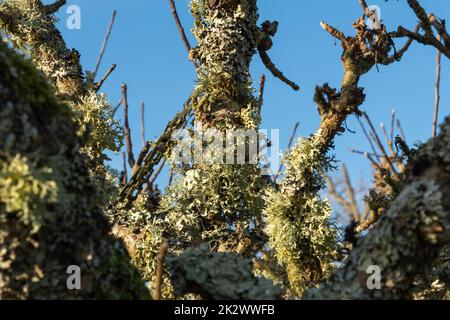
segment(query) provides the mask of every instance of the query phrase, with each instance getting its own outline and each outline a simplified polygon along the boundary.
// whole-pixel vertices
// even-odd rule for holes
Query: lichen
[[[266,231],[269,237],[269,245],[274,249],[276,258],[286,269],[290,284],[291,293],[295,296],[301,296],[304,290],[313,284],[325,279],[331,267],[331,253],[336,250],[337,238],[337,231],[330,220],[332,209],[328,201],[321,199],[318,193],[323,185],[323,175],[331,166],[330,159],[326,158],[310,139],[300,138],[295,147],[284,156],[283,161],[286,167],[285,179],[282,183],[279,190],[272,188],[268,189],[266,197],[267,205],[264,212],[267,224]]]
[[[167,257],[166,262],[176,292],[178,296],[186,294],[198,294],[205,299],[236,299],[253,300],[280,299],[283,293],[281,289],[273,284],[270,280],[254,276],[252,264],[250,260],[242,258],[239,254],[233,253],[213,253],[208,250],[207,246],[203,246],[199,248],[186,250],[182,255]]]
[[[5,213],[19,213],[19,218],[21,222],[32,227],[32,233],[37,232],[44,221],[46,217],[47,212],[46,208],[47,204],[57,204],[57,185],[56,181],[50,179],[51,175],[51,168],[47,168],[37,169],[24,158],[18,154],[8,163],[4,162],[0,172],[0,198],[4,206]]]
[[[2,104],[0,111],[0,179],[2,187],[0,197],[0,299],[18,299],[129,298],[142,298],[148,296],[148,292],[134,267],[130,265],[128,256],[122,242],[113,238],[109,225],[96,203],[96,190],[91,183],[86,165],[80,153],[73,115],[69,108],[52,94],[53,90],[31,64],[1,43],[0,48],[0,100]],[[68,290],[66,269],[71,265],[78,265],[81,269],[82,290]],[[127,288],[122,287],[127,282]]]
[[[81,67],[79,60],[79,54],[74,50],[67,49],[66,45],[60,33],[55,26],[56,19],[53,15],[45,12],[44,6],[41,1],[35,0],[10,0],[0,2],[0,10],[3,18],[0,22],[0,29],[8,38],[15,48],[28,55],[39,70],[43,71],[52,82],[59,94],[66,96],[71,100],[75,100],[85,93],[85,85]]]

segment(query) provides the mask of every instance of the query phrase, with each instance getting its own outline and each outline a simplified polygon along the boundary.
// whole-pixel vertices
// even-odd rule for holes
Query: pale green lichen
[[[143,298],[149,295],[137,272],[131,264],[122,243],[112,237],[109,225],[96,203],[96,191],[90,181],[85,163],[79,151],[79,144],[76,134],[76,128],[69,107],[58,100],[42,75],[27,61],[0,42],[0,100],[2,104],[0,111],[0,179],[1,183],[0,206],[0,299],[46,299]],[[81,276],[82,290],[67,290],[67,267],[71,265],[78,265],[82,271]],[[127,288],[122,287],[127,282]]]
[[[63,95],[70,100],[76,100],[85,93],[86,88],[82,71],[79,59],[79,55],[77,51],[68,49],[60,33],[55,26],[56,18],[51,14],[47,13],[44,6],[40,0],[10,0],[0,2],[0,11],[2,14],[2,19],[0,19],[0,30],[13,45],[17,49],[25,53],[30,57],[37,68],[45,73],[52,82],[59,94]]]
[[[264,211],[267,225],[266,231],[269,237],[269,244],[275,251],[275,255],[279,262],[285,267],[290,283],[290,289],[293,295],[299,296],[312,284],[326,278],[331,266],[330,255],[336,249],[337,237],[336,230],[331,221],[332,208],[328,201],[321,199],[318,193],[323,184],[323,173],[330,169],[330,160],[324,157],[321,152],[310,139],[301,138],[293,149],[284,156],[284,163],[286,167],[285,179],[280,186],[280,190],[269,189],[266,198],[267,206]]]
[[[20,212],[19,217],[24,224],[32,226],[33,232],[37,232],[43,221],[47,212],[46,207],[49,204],[56,204],[57,200],[57,185],[56,181],[50,179],[52,172],[52,168],[46,168],[38,169],[28,162],[26,158],[16,155],[8,164],[6,161],[0,171],[0,200],[4,204],[6,213],[13,213]]]
[[[97,158],[101,161],[108,159],[104,153],[107,150],[115,152],[120,151],[123,145],[124,133],[124,129],[120,122],[115,116],[115,111],[104,94],[98,94],[89,90],[87,95],[81,98],[81,101],[71,105],[76,114],[79,127],[78,135],[84,142],[81,150],[91,158]]]

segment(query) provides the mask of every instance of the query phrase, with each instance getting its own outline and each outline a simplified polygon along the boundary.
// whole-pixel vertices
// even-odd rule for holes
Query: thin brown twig
[[[164,242],[160,247],[159,253],[157,257],[157,263],[156,274],[153,299],[156,300],[160,300],[161,298],[162,281],[162,277],[164,266],[164,261],[168,251],[169,246],[167,242]]]
[[[145,117],[144,119],[145,113],[145,105],[143,101],[141,104],[141,116],[140,120],[141,128],[141,135],[142,147],[144,148],[146,144],[145,133]]]
[[[393,141],[394,141],[394,134],[395,118],[396,114],[395,116],[395,110],[392,110],[391,116],[391,120],[390,135],[390,140]]]
[[[260,78],[260,82],[259,93],[258,97],[257,110],[258,114],[260,114],[262,108],[264,97],[265,81],[266,79],[264,74],[262,74]]]
[[[294,139],[299,126],[299,122],[296,122],[293,129],[292,133],[289,139],[287,149],[290,149],[292,145]],[[280,163],[276,176],[274,178],[274,182],[275,184],[278,179],[280,174],[283,166],[283,163]]]
[[[100,52],[93,74],[93,75],[94,80],[97,74],[103,57],[109,38],[111,34],[112,29],[114,24],[117,12],[118,11],[114,10],[110,21],[108,27],[107,32],[102,45]]]
[[[123,174],[121,183],[124,187],[127,183],[127,174],[126,157],[126,153],[124,152],[122,152],[123,165],[123,169],[122,174]]]
[[[406,138],[405,134],[401,125],[400,119],[397,119],[396,123],[397,125],[397,127],[400,133],[400,135],[403,141],[406,143]]]
[[[116,114],[117,112],[117,111],[122,104],[122,99],[120,99],[116,105],[113,110],[113,114]]]
[[[353,216],[353,220],[356,221],[360,221],[361,218],[357,203],[356,201],[355,192],[351,183],[347,168],[345,164],[343,162],[342,166],[342,170],[346,187],[346,192],[348,197],[350,201],[351,212],[350,212]]]
[[[128,111],[127,90],[127,85],[124,83],[122,83],[121,90],[123,98],[122,103],[122,104],[124,108],[124,124],[125,138],[126,146],[128,157],[128,162],[131,168],[133,168],[135,164],[135,159],[133,153],[132,147],[131,132],[129,125],[128,116]]]
[[[117,65],[115,64],[113,64],[101,80],[97,82],[94,86],[95,92],[98,92],[102,86],[103,84],[114,70],[116,69]]]
[[[373,152],[373,154],[377,154],[377,151],[374,145],[373,144],[372,140],[369,135],[363,123],[358,116],[357,118],[356,116],[358,123],[359,123],[362,130],[365,136],[368,141],[371,148]]]
[[[394,176],[398,177],[399,175],[393,164],[384,147],[367,113],[364,112],[363,114],[373,134],[375,140],[378,146],[378,147],[384,156],[386,161]]]
[[[364,155],[369,154],[369,155],[377,158],[378,159],[382,159],[383,157],[383,156],[378,154],[370,153],[363,151],[353,149],[349,149],[349,152],[361,155]]]
[[[382,167],[381,169],[380,164],[373,160],[373,159],[369,153],[365,153],[364,155],[372,164],[374,166],[380,171],[382,170]]]
[[[272,75],[288,85],[295,91],[301,90],[300,89],[300,87],[295,83],[287,78],[283,73],[283,72],[278,69],[272,61],[266,51],[259,49],[258,51],[262,61],[265,66],[272,74]]]
[[[183,42],[185,46],[188,53],[189,55],[190,53],[192,48],[189,42],[183,27],[179,18],[179,16],[177,12],[176,7],[174,0],[169,0],[170,5],[172,13]],[[192,60],[193,63],[196,69],[199,67],[196,61]]]
[[[437,133],[437,125],[439,112],[440,96],[440,89],[441,67],[441,51],[437,50],[436,63],[436,73],[435,92],[435,96],[434,113],[433,124],[432,133],[432,137],[435,137]],[[442,37],[438,34],[437,38],[440,42]]]
[[[395,157],[395,153],[393,145],[393,140],[390,139],[386,130],[384,123],[382,123],[381,122],[380,127],[383,133],[386,143],[388,146],[390,154],[391,157]]]
[[[337,201],[337,203],[347,210],[349,212],[351,212],[351,206],[347,200],[341,195],[338,192],[336,187],[334,183],[330,177],[326,176],[325,178],[327,182],[329,188],[329,192],[332,197]]]
[[[174,167],[172,166],[171,165],[169,178],[168,185],[169,186],[171,186],[173,182],[174,172]]]
[[[165,159],[158,165],[157,169],[153,175],[150,179],[148,183],[148,186],[153,186],[154,183],[162,171],[166,163],[166,159]]]

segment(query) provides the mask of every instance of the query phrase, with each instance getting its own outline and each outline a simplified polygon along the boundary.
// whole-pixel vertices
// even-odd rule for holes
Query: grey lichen
[[[55,26],[55,17],[47,12],[40,0],[10,0],[6,1],[2,0],[0,3],[0,28],[11,40],[16,47],[30,55],[35,65],[46,74],[56,87],[59,94],[66,96],[70,99],[75,100],[85,93],[85,85],[78,52],[67,49],[65,42],[60,33]]]
[[[280,299],[283,293],[280,287],[274,286],[272,282],[264,278],[255,277],[253,274],[253,269],[251,261],[236,253],[213,253],[209,251],[207,247],[203,246],[199,248],[186,250],[183,254],[166,258],[167,267],[170,273],[175,292],[179,296],[186,294],[195,294],[199,295],[204,299],[248,299],[253,300],[276,299]]]

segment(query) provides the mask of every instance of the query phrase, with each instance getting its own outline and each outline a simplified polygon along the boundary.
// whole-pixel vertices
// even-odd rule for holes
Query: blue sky
[[[125,81],[128,86],[132,135],[136,154],[141,148],[139,117],[139,106],[142,100],[146,103],[146,126],[147,138],[155,139],[161,133],[166,124],[180,108],[195,86],[195,74],[171,15],[168,0],[68,0],[68,5],[78,5],[81,9],[81,30],[69,30],[66,26],[67,15],[64,7],[58,15],[60,19],[59,27],[69,47],[75,48],[82,54],[82,64],[85,69],[93,70],[113,10],[117,10],[116,22],[99,73],[101,77],[114,62],[119,66],[102,88],[114,106],[120,98],[120,84]],[[353,32],[351,25],[362,13],[357,0],[314,0],[258,0],[261,20],[278,20],[280,24],[270,55],[279,68],[302,87],[297,93],[270,75],[256,55],[252,64],[252,73],[257,89],[259,76],[264,72],[267,76],[262,128],[279,128],[282,148],[286,145],[295,122],[300,121],[299,135],[306,136],[317,130],[320,119],[312,99],[315,86],[327,82],[338,88],[343,74],[340,58],[342,48],[329,35],[320,28],[319,23],[322,19],[348,34]],[[402,61],[388,67],[379,66],[379,73],[375,69],[362,78],[360,85],[365,88],[366,100],[361,109],[368,112],[374,123],[389,123],[391,110],[395,109],[401,120],[409,143],[419,140],[425,141],[430,137],[433,115],[436,50],[414,43]],[[349,148],[370,150],[355,119],[351,116],[346,125],[356,133],[349,132],[337,138],[335,153],[338,159],[345,162],[349,167],[352,179],[357,182],[364,176],[369,183],[369,164],[363,157],[350,153]],[[369,0],[368,5],[377,5],[381,8],[382,18],[390,31],[401,25],[413,29],[417,20],[404,1]],[[450,98],[449,94],[450,80],[448,76],[449,61],[443,56],[441,88],[441,121],[449,112]],[[450,2],[441,0],[422,1],[427,10],[435,13],[442,18],[450,18]],[[188,0],[176,0],[180,17],[192,44],[196,42],[190,33],[192,22],[188,8]],[[121,155],[112,155],[112,167],[121,168]],[[167,180],[167,173],[161,176],[160,185],[164,185]]]

